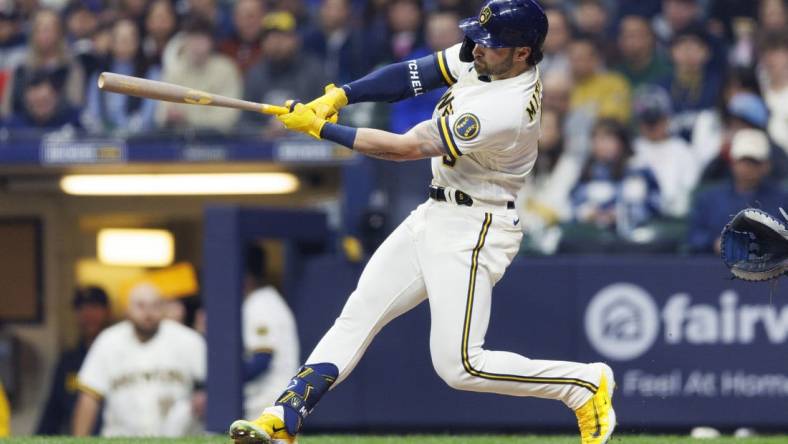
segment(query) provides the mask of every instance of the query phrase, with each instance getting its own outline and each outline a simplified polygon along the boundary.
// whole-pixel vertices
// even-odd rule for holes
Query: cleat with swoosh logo
[[[284,423],[278,416],[270,413],[263,413],[259,418],[253,421],[239,420],[232,423],[229,432],[230,438],[237,444],[297,444],[296,437],[288,433]]]
[[[581,438],[581,444],[607,444],[616,426],[616,416],[612,404],[612,397],[615,386],[615,382],[612,369],[604,363],[591,364],[599,366],[602,373],[597,392],[582,406],[575,411],[578,421]]]

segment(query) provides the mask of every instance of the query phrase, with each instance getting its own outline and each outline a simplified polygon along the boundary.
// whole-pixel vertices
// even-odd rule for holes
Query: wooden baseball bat
[[[231,108],[271,115],[285,114],[289,112],[288,108],[281,106],[277,106],[247,101],[201,91],[170,83],[129,76],[108,72],[102,72],[98,79],[98,86],[100,90],[156,100],[197,105],[215,106]]]

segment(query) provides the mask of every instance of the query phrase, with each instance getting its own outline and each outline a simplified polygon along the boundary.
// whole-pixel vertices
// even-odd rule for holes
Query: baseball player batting
[[[377,333],[390,321],[428,299],[431,312],[430,351],[436,373],[454,389],[560,400],[577,414],[582,444],[607,444],[617,422],[611,401],[614,383],[612,370],[606,364],[535,360],[510,352],[483,349],[490,313],[492,289],[518,251],[522,235],[514,201],[536,159],[542,89],[538,69],[548,25],[547,18],[536,0],[488,0],[477,16],[460,22],[466,37],[464,43],[421,59],[390,65],[341,87],[327,86],[325,95],[307,104],[297,104],[290,113],[277,117],[290,129],[335,142],[372,157],[398,161],[431,158],[433,177],[428,200],[415,209],[371,257],[340,315],[273,406],[266,408],[255,421],[237,420],[230,427],[230,437],[238,444],[294,443],[305,419],[323,395],[347,378]],[[402,100],[445,85],[450,87],[429,119],[402,135],[366,128],[353,128],[326,121],[349,103]]]

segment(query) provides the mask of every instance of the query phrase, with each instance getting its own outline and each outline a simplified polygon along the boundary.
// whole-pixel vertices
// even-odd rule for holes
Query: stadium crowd
[[[551,24],[540,68],[543,83],[542,134],[539,159],[519,205],[526,233],[525,250],[536,253],[600,251],[682,251],[711,253],[718,249],[718,231],[731,214],[746,206],[759,206],[771,212],[787,202],[785,178],[788,171],[788,2],[782,0],[735,1],[731,0],[543,0]],[[70,131],[131,136],[156,131],[198,130],[223,134],[253,133],[268,138],[283,136],[285,130],[274,120],[221,108],[199,108],[98,93],[96,75],[104,70],[179,83],[208,91],[269,103],[318,96],[326,82],[345,83],[383,64],[422,56],[462,41],[456,20],[474,14],[480,2],[451,0],[0,0],[0,126],[9,131]],[[434,91],[410,101],[384,106],[350,108],[344,118],[357,125],[373,125],[401,132],[429,117],[442,91]]]

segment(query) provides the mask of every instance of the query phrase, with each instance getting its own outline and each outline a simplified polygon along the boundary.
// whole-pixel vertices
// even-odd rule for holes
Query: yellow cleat
[[[597,392],[582,406],[575,411],[577,417],[580,430],[581,440],[581,444],[607,444],[616,426],[616,416],[612,404],[612,396],[615,385],[613,373],[611,368],[605,364],[599,364],[602,374]]]
[[[238,420],[232,423],[230,427],[229,434],[235,444],[296,444],[296,437],[287,432],[284,422],[276,415],[269,413],[264,413],[254,421]]]

